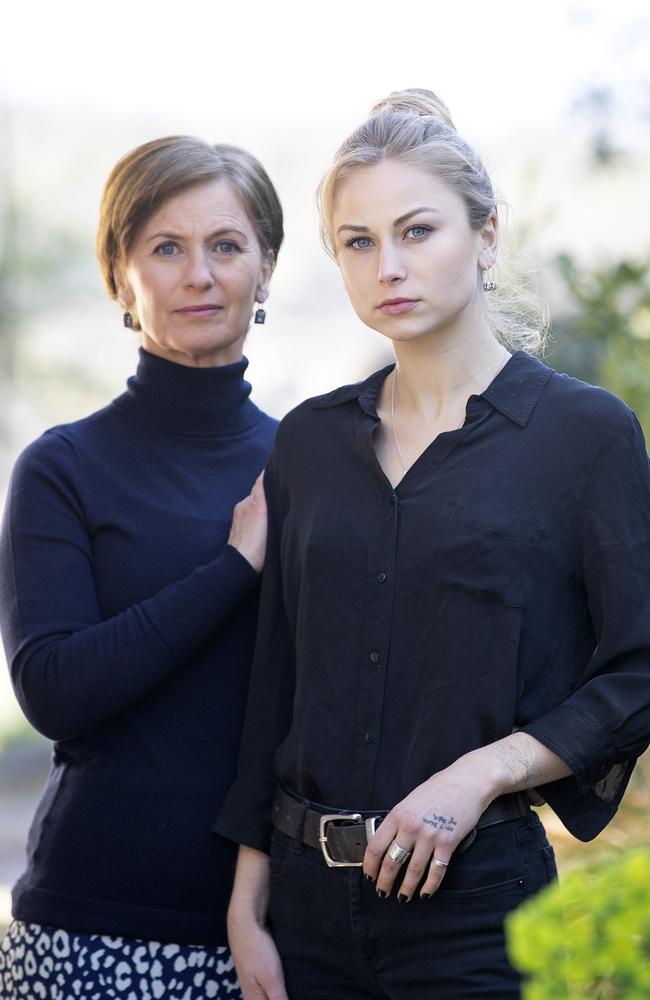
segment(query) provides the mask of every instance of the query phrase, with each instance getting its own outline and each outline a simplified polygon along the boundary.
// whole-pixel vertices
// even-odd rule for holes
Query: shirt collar
[[[516,351],[489,386],[480,395],[505,416],[522,427],[526,425],[553,371],[537,359],[523,351]],[[312,401],[312,408],[327,408],[336,406],[356,398],[362,410],[372,416],[377,417],[376,404],[380,389],[385,379],[395,366],[391,364],[358,383],[341,387]]]

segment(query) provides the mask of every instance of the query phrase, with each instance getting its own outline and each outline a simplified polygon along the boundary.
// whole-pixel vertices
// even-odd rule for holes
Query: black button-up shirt
[[[393,489],[377,461],[373,441],[378,393],[392,365],[361,383],[300,404],[282,423],[266,477],[269,512],[269,536],[255,664],[238,776],[215,830],[260,850],[268,850],[271,799],[276,782],[313,801],[350,810],[389,809],[420,783],[467,752],[523,729],[559,755],[574,774],[540,789],[567,826],[581,840],[595,836],[614,815],[636,758],[650,741],[650,472],[642,434],[634,414],[612,394],[555,372],[518,351],[482,395],[469,397],[464,427],[438,436]]]

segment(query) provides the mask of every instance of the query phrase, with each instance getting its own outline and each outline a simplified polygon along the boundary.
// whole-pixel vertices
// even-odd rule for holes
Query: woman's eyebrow
[[[394,220],[393,227],[395,228],[402,224],[413,216],[422,212],[432,212],[437,214],[441,214],[440,210],[431,206],[420,206],[402,215]],[[359,225],[347,224],[343,224],[336,229],[337,234],[345,230],[349,230],[359,232],[369,232],[369,227]]]
[[[367,232],[369,231],[368,227],[360,225],[347,224],[343,224],[336,229],[337,234],[344,230],[348,230],[360,232]]]
[[[235,227],[231,226],[225,226],[207,235],[204,239],[209,240],[228,234],[235,234],[243,239],[247,238],[245,234]],[[174,240],[181,240],[187,237],[183,234],[170,232],[163,232],[154,234],[146,239],[146,243],[155,240],[161,239]]]
[[[394,220],[393,227],[397,227],[413,216],[422,212],[432,212],[440,215],[440,210],[430,206],[420,206],[408,212]]]

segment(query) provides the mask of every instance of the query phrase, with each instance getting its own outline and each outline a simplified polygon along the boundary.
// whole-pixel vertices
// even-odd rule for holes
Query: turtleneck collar
[[[134,421],[165,432],[196,437],[216,437],[227,436],[249,429],[260,419],[261,413],[249,397],[252,386],[242,378],[249,362],[245,359],[225,366],[210,368],[197,368],[180,365],[152,354],[140,348],[140,359],[135,376],[128,378],[126,391],[113,402],[119,411]]]

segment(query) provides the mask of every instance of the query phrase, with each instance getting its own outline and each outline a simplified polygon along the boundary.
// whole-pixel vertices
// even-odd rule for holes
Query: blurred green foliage
[[[523,988],[523,1000],[643,1000],[650,998],[650,851],[638,849],[568,873],[561,883],[548,887],[509,916],[506,924],[511,962],[528,977]]]
[[[637,414],[646,435],[650,440],[650,260],[610,262],[595,269],[581,268],[572,256],[564,254],[557,258],[557,266],[568,296],[568,307],[555,323],[554,340],[547,357],[552,366],[593,383],[602,385],[625,400]]]
[[[509,916],[506,924],[511,962],[528,977],[523,988],[523,1000],[560,1000],[564,998],[598,1000],[648,1000],[650,992],[650,854],[647,850],[634,850],[596,864],[569,872],[560,883],[548,887]]]

